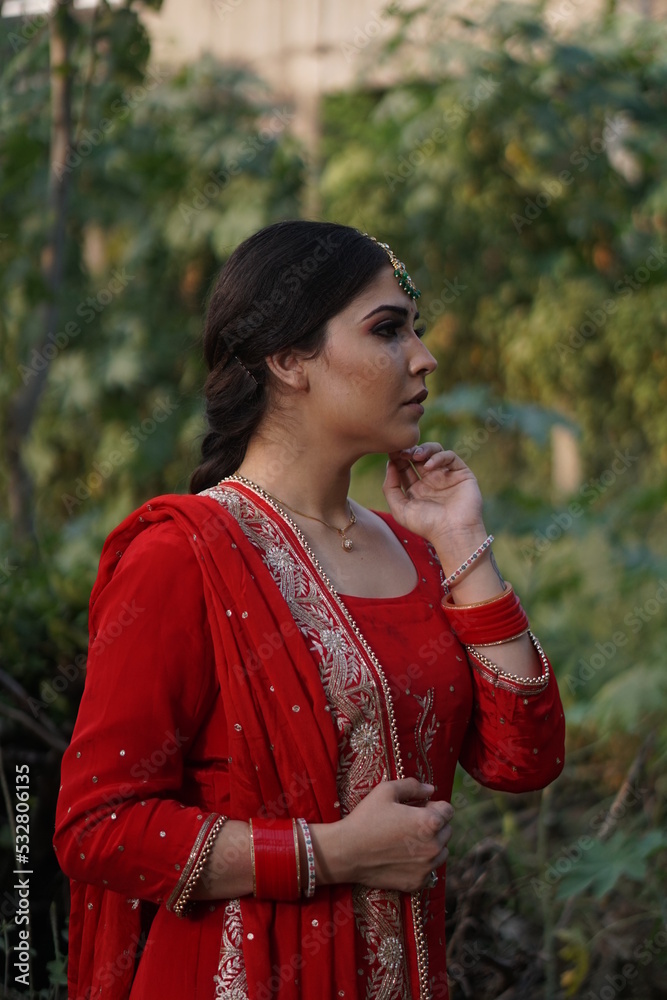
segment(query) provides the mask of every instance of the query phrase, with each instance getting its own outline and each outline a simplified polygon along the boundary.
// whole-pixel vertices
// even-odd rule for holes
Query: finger
[[[404,457],[409,457],[416,461],[423,462],[427,460],[432,456],[443,451],[442,445],[437,442],[424,442],[416,446],[394,454]]]
[[[395,463],[390,460],[387,464],[387,468],[384,482],[382,488],[391,512],[394,517],[399,514],[408,501],[404,495],[403,488],[399,471]],[[401,520],[399,515],[396,520]]]
[[[447,847],[443,847],[436,857],[431,861],[432,870],[436,871],[443,866],[446,862],[449,856],[449,851]]]
[[[436,842],[439,848],[444,847],[450,839],[453,833],[452,825],[448,822],[440,823],[438,829],[434,831],[434,836],[433,838]]]
[[[438,839],[443,846],[447,844],[451,838],[453,830],[450,824],[446,824],[443,828],[438,835]]]
[[[410,777],[405,779],[399,779],[391,783],[394,788],[395,800],[399,802],[417,801],[427,801],[434,792],[434,786],[430,784],[422,783],[418,779]]]
[[[436,837],[440,842],[444,844],[451,834],[450,820],[453,814],[453,809],[445,810],[439,807],[447,806],[448,803],[441,802],[439,803],[427,802],[424,807],[420,810],[421,815],[419,821],[424,832],[430,836]],[[449,831],[443,839],[442,834],[443,831]]]
[[[423,469],[441,468],[445,468],[451,471],[458,471],[467,469],[466,465],[454,451],[448,450],[443,451],[433,454],[424,462]]]
[[[412,485],[419,477],[419,468],[430,459],[438,454],[443,452],[442,446],[436,442],[426,442],[423,444],[406,449],[399,452],[394,452],[389,454],[388,458],[396,463],[400,472],[407,472],[410,468],[416,479],[411,477],[409,485]]]
[[[451,803],[444,800],[430,800],[428,808],[434,811],[438,812],[443,822],[448,823],[452,820],[455,812],[454,808]]]
[[[403,489],[407,490],[420,479],[419,471],[416,467],[414,462],[410,456],[393,453],[394,455],[390,455],[389,459],[399,472],[401,485]]]

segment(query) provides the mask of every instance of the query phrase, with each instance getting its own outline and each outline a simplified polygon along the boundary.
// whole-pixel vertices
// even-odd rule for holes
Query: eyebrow
[[[377,313],[384,311],[389,311],[398,314],[404,319],[408,317],[409,313],[407,308],[389,304],[385,304],[377,307],[367,314],[362,320],[363,322]],[[414,318],[416,319],[420,316],[418,311]]]

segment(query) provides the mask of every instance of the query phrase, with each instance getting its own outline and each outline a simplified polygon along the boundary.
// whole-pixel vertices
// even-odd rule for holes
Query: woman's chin
[[[401,442],[396,450],[400,450],[411,447],[419,443],[420,439],[420,430],[418,421],[415,421],[410,428],[406,428],[404,432],[396,436],[397,440]]]
[[[419,426],[415,426],[413,433],[403,433],[395,436],[388,440],[386,447],[381,450],[385,453],[390,454],[397,453],[409,448],[411,448],[418,444],[420,440]]]

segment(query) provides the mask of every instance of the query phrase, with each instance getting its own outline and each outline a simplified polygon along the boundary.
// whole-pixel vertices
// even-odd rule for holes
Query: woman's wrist
[[[430,540],[439,558],[445,579],[454,573],[486,540],[489,536],[485,526],[481,523],[477,526],[439,534]]]
[[[454,603],[472,604],[491,599],[502,594],[506,586],[496,564],[490,545],[483,548],[489,537],[482,522],[478,525],[440,536],[432,542],[441,564],[444,579],[448,579],[477,553],[475,557],[455,581],[450,582],[450,589]]]
[[[252,894],[252,871],[250,855],[250,828],[247,822],[228,820],[217,837],[197,885],[191,896],[192,901],[231,898]]]
[[[477,524],[441,532],[433,535],[429,540],[435,549],[440,559],[445,575],[449,575],[480,545],[484,542],[488,533],[482,521]]]
[[[200,878],[190,898],[194,901],[232,898],[238,896],[251,896],[253,892],[253,874],[250,829],[249,822],[228,821],[217,837]],[[347,861],[343,847],[342,824],[341,820],[330,823],[308,824],[315,864],[315,886],[328,885],[355,881],[353,866]],[[306,898],[306,888],[309,884],[308,857],[309,853],[302,827],[297,823],[302,898]]]
[[[342,883],[350,883],[355,881],[353,868],[346,856],[344,848],[344,834],[343,819],[329,823],[309,824],[315,860],[316,880],[316,885],[330,885]]]

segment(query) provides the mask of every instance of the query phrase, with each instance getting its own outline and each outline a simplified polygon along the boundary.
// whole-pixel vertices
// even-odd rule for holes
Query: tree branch
[[[35,734],[49,746],[63,753],[68,745],[67,741],[63,738],[59,736],[55,736],[42,725],[21,710],[13,708],[0,701],[0,714],[4,715],[8,718],[18,723]]]
[[[6,688],[14,697],[21,704],[32,711],[31,700],[30,696],[20,683],[8,674],[4,669],[0,668],[0,684]],[[60,738],[61,734],[59,729],[48,716],[43,716],[40,711],[36,717],[43,726],[56,738]]]

